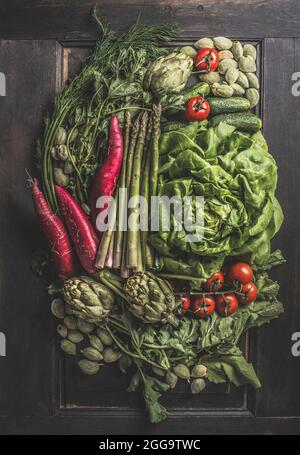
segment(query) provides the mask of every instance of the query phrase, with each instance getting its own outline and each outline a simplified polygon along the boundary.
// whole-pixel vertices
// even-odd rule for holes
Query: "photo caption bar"
[[[174,450],[178,451],[187,450],[201,450],[200,443],[200,439],[144,439],[142,440],[134,438],[130,440],[117,441],[114,439],[107,438],[99,443],[99,451],[122,451],[128,453],[132,453],[139,449],[139,451],[143,450],[147,451],[152,450]]]

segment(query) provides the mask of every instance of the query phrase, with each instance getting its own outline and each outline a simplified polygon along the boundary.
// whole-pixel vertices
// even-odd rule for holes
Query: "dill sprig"
[[[97,151],[105,137],[109,116],[113,113],[122,113],[127,109],[138,109],[145,106],[149,101],[143,90],[142,83],[145,70],[149,62],[165,52],[162,46],[174,38],[177,31],[177,26],[173,24],[168,24],[153,26],[144,26],[138,19],[128,31],[117,38],[115,34],[107,25],[102,23],[95,9],[93,15],[101,33],[101,37],[97,42],[93,53],[79,74],[75,77],[57,94],[52,115],[46,119],[44,135],[40,142],[39,165],[42,175],[44,192],[51,207],[57,211],[57,202],[54,188],[51,152],[57,131],[60,126],[70,126],[74,128],[78,126],[74,121],[74,115],[77,108],[84,105],[87,111],[85,124],[80,126],[79,140],[69,150],[71,161],[76,164],[76,179],[70,183],[70,189],[75,197],[81,202],[86,202],[89,183],[97,165]],[[100,121],[103,134],[99,140]]]

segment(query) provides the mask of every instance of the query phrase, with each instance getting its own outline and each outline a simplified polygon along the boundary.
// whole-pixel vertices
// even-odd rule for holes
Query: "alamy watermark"
[[[295,332],[294,334],[293,332],[291,339],[292,343],[291,352],[294,357],[299,357],[300,355],[300,332]]]
[[[97,199],[96,208],[100,210],[96,220],[96,225],[99,232],[104,232],[108,230],[113,231],[117,229],[121,231],[148,231],[155,232],[162,231],[166,232],[171,231],[185,231],[186,235],[186,242],[193,243],[202,241],[204,237],[204,196],[175,196],[171,197],[165,196],[152,196],[149,202],[145,197],[139,195],[128,198],[128,193],[127,188],[120,188],[117,200],[112,196],[103,196]],[[118,219],[118,228],[116,225],[116,219]]]
[[[0,357],[6,357],[6,337],[4,333],[0,332]]]
[[[296,97],[300,96],[300,72],[294,72],[291,77],[291,79],[294,83],[293,82],[291,90],[292,96]]]
[[[0,72],[0,96],[6,96],[6,77],[4,73]]]

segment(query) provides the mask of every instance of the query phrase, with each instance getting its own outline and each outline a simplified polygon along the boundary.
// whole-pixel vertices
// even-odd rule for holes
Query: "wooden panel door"
[[[101,11],[117,32],[125,28],[139,15],[148,23],[173,19],[179,22],[181,29],[177,44],[190,43],[202,36],[226,35],[257,44],[260,58],[259,75],[263,89],[263,94],[259,110],[264,120],[264,132],[279,166],[279,182],[278,195],[286,216],[285,223],[273,246],[283,249],[289,263],[273,276],[281,282],[281,298],[285,305],[285,314],[269,326],[250,333],[243,339],[243,348],[257,370],[263,386],[260,391],[229,386],[211,386],[199,397],[191,397],[184,385],[177,393],[166,394],[165,403],[170,412],[169,421],[153,426],[147,422],[139,395],[126,393],[127,380],[113,365],[97,377],[83,377],[72,359],[65,358],[58,350],[54,324],[43,282],[30,273],[31,252],[44,244],[32,210],[30,195],[26,187],[25,168],[34,174],[34,159],[35,141],[41,130],[43,116],[51,107],[56,90],[70,77],[76,73],[91,50],[96,36],[96,30],[90,18],[92,2],[75,0],[71,6],[65,1],[23,2],[16,12],[8,2],[2,2],[0,18],[0,71],[6,77],[6,96],[0,96],[0,197],[2,213],[0,235],[0,332],[5,333],[7,341],[7,357],[0,357],[0,433],[56,433],[139,434],[244,433],[300,433],[300,359],[291,355],[291,335],[300,330],[298,262],[300,242],[297,227],[300,217],[298,198],[300,187],[297,171],[299,160],[297,152],[300,132],[298,98],[291,95],[292,74],[300,70],[299,17],[295,13],[300,7],[297,1],[288,1],[283,17],[279,1],[236,1],[222,2],[205,0],[201,3],[193,1],[182,2],[159,0],[133,2],[119,1],[101,2]]]

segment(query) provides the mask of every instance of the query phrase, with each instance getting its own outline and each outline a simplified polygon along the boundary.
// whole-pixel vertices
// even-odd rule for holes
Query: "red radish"
[[[43,194],[39,188],[37,179],[31,179],[30,177],[29,181],[33,198],[35,209],[40,221],[41,227],[47,239],[58,274],[62,278],[70,278],[76,274],[76,266],[71,244],[68,234],[60,218],[53,213],[48,204]]]
[[[55,184],[55,188],[61,213],[64,219],[73,242],[78,257],[82,266],[88,273],[93,273],[97,271],[94,265],[97,251],[98,239],[96,234],[88,218],[79,205],[65,189]]]
[[[107,156],[105,162],[100,167],[94,179],[91,191],[91,197],[92,219],[95,229],[97,229],[97,217],[105,207],[99,208],[96,207],[97,200],[102,196],[112,196],[115,190],[117,181],[121,170],[123,154],[123,138],[119,123],[118,117],[113,115],[110,121],[109,139]]]

